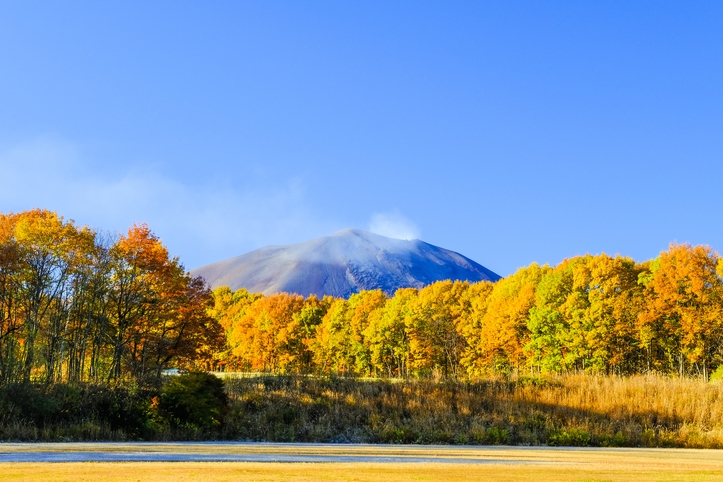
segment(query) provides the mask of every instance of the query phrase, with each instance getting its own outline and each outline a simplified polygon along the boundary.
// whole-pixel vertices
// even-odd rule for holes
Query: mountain
[[[455,252],[417,240],[399,240],[355,229],[346,229],[331,235],[296,244],[283,246],[267,246],[237,257],[207,265],[191,271],[193,276],[202,276],[213,287],[228,286],[233,290],[244,288],[251,292],[259,292],[267,295],[278,292],[298,293],[304,296],[314,294],[320,297],[327,295],[345,298],[361,290],[380,289],[391,295],[400,287],[422,287],[435,281],[447,279],[477,281],[485,280],[496,281],[501,277],[479,264]]]

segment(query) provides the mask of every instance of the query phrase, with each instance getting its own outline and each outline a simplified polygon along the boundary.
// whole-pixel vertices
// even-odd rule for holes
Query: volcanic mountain
[[[501,277],[479,264],[455,252],[417,240],[405,240],[395,239],[355,229],[346,229],[331,235],[296,244],[283,246],[267,246],[237,257],[207,265],[191,271],[192,276],[202,276],[213,287],[228,286],[233,290],[244,288],[251,292],[269,294],[280,292],[296,293],[305,296],[314,294],[320,297],[327,295],[344,298],[362,290],[381,289],[390,296],[400,287],[421,287],[438,280],[496,281]]]

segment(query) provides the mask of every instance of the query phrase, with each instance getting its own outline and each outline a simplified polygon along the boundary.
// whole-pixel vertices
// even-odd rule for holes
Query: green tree
[[[369,345],[371,364],[375,373],[384,374],[389,377],[396,376],[409,377],[409,355],[410,345],[406,327],[410,323],[412,301],[417,297],[418,291],[414,288],[399,288],[392,297],[387,299],[384,306],[371,312],[369,316],[369,323],[365,331],[365,337]]]

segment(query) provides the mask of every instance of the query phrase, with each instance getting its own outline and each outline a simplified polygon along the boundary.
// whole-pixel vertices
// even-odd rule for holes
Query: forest
[[[708,247],[674,243],[653,260],[639,262],[622,256],[588,255],[567,259],[553,267],[534,263],[497,282],[440,281],[419,289],[403,288],[390,295],[377,291],[362,291],[346,299],[279,293],[267,296],[221,287],[212,291],[201,278],[193,278],[145,224],[134,225],[124,234],[101,233],[41,208],[20,213],[0,214],[0,440],[265,440],[269,441],[723,447],[723,384],[710,381],[723,379],[723,260]],[[168,368],[181,368],[181,376],[166,375]]]
[[[721,364],[723,352],[723,261],[708,247],[674,243],[654,260],[638,262],[626,257],[601,254],[570,258],[553,267],[534,263],[497,282],[438,281],[421,289],[403,288],[390,297],[379,291],[363,291],[345,299],[304,297],[283,293],[266,296],[221,288],[214,290],[215,306],[211,312],[227,333],[227,350],[215,358],[228,370],[255,370],[274,373],[315,373],[379,377],[472,379],[493,375],[563,373],[582,372],[623,375],[655,373],[708,378]]]
[[[588,255],[567,259],[555,266],[532,264],[495,283],[485,282],[439,281],[420,289],[402,288],[389,297],[379,290],[358,292],[348,299],[307,297],[282,292],[267,296],[221,287],[212,292],[201,278],[193,279],[146,225],[133,225],[125,235],[103,235],[45,210],[36,210],[0,216],[0,382],[103,381],[160,377],[162,370],[173,367],[225,371],[256,371],[277,374],[329,374],[359,377],[469,379],[495,375],[585,372],[625,375],[652,373],[700,376],[706,381],[723,360],[723,261],[709,247],[675,243],[653,260],[638,262],[622,256]]]

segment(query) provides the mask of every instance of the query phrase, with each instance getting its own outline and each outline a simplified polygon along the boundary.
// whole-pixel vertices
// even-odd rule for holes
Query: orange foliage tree
[[[708,247],[673,244],[650,264],[649,270],[641,275],[641,282],[646,288],[646,309],[641,312],[639,322],[641,344],[646,348],[650,366],[657,368],[675,369],[682,376],[689,368],[700,372],[706,379],[712,363],[720,363],[723,338],[723,288],[718,270],[721,258]]]
[[[470,342],[475,349],[476,360],[469,366],[472,374],[482,374],[486,370],[507,372],[512,369],[519,369],[525,367],[527,359],[524,347],[531,341],[527,324],[530,310],[535,305],[536,297],[535,292],[541,277],[550,269],[546,266],[541,267],[533,262],[533,264],[494,284],[486,299],[486,304],[481,310],[481,318],[478,329],[473,335],[475,340]]]
[[[37,209],[16,214],[0,214],[0,381],[27,381],[94,380],[107,378],[159,376],[162,368],[180,363],[194,363],[220,349],[222,330],[207,312],[213,299],[204,281],[190,278],[177,259],[170,259],[167,250],[145,225],[135,226],[115,241],[86,227],[80,227],[50,211]]]
[[[261,370],[285,373],[299,370],[299,364],[303,357],[305,332],[299,317],[294,315],[304,308],[304,298],[299,295],[292,295],[285,293],[280,293],[259,298],[246,307],[243,315],[235,322],[229,339],[233,355],[247,361],[252,368]]]

